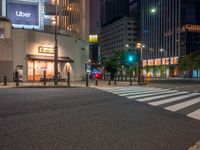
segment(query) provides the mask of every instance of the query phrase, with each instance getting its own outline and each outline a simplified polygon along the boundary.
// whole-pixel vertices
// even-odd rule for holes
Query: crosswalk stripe
[[[160,94],[171,93],[178,92],[174,90],[175,91],[167,91],[156,93],[146,94],[142,94],[134,96],[128,96],[125,98],[132,99],[141,97],[152,96]]]
[[[150,97],[139,99],[136,100],[142,102],[154,100],[160,98],[165,98],[170,96],[174,96],[182,94],[185,94],[189,92],[179,92],[177,93],[168,93],[164,95],[162,95]]]
[[[151,89],[152,90],[147,89],[149,90],[141,89],[137,90],[133,89],[132,90],[122,91],[113,92],[111,93],[118,94],[129,93],[134,92],[132,93],[139,92],[145,92],[158,91],[158,92],[163,91],[170,91],[168,90],[163,90],[165,89],[161,90],[157,90]]]
[[[136,92],[141,92],[145,90],[143,89],[128,89],[130,90],[124,90],[111,92],[115,94],[125,93]]]
[[[187,115],[189,117],[200,120],[200,109],[197,110]]]
[[[124,93],[124,94],[122,94],[120,93],[120,94],[118,94],[119,96],[129,96],[129,95],[148,94],[149,93],[150,94],[150,93],[157,93],[157,92],[167,91],[167,90],[151,90],[151,91],[141,91],[142,92],[134,91],[134,92]],[[168,90],[169,91],[169,90]]]
[[[192,93],[190,94],[181,96],[172,98],[165,100],[158,101],[149,103],[151,105],[156,106],[168,103],[176,101],[181,100],[185,98],[188,98],[194,96],[199,95],[200,93]]]
[[[172,111],[174,112],[187,107],[195,104],[200,102],[200,98],[197,98],[184,102],[174,105],[164,108],[167,110]]]
[[[127,87],[129,88],[125,88],[111,89],[104,89],[108,92],[117,92],[131,90],[139,90],[137,91],[142,90],[158,90],[162,88],[150,88],[136,87]],[[163,88],[162,90],[164,90]]]

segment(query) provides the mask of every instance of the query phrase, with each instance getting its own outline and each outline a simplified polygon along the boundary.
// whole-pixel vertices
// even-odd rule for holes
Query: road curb
[[[188,149],[189,150],[200,150],[200,139],[196,144]]]

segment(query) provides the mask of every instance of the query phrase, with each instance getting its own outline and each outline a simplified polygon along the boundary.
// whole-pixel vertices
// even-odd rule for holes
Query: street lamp
[[[58,12],[57,7],[57,0],[55,1],[56,9],[55,24],[55,43],[54,58],[54,85],[57,85],[58,83],[58,37],[57,22],[57,14],[58,16],[57,12],[58,14],[57,10]]]
[[[137,43],[136,47],[141,50],[139,50],[139,55],[138,68],[138,84],[141,84],[141,73],[143,77],[143,70],[142,72],[143,68],[143,60],[142,62],[143,58],[142,56],[143,48],[145,48],[145,45],[141,44],[142,43]]]
[[[162,61],[164,49],[162,48],[160,49],[161,55],[161,68],[163,64],[163,61]],[[162,76],[162,67],[160,71],[161,71],[161,78]]]
[[[157,9],[155,8],[153,8],[149,11],[152,13],[156,13]]]

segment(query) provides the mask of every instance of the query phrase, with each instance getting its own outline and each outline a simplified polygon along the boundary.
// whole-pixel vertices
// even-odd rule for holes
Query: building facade
[[[0,70],[1,68],[0,75],[0,80],[3,80],[4,76],[7,76],[8,80],[12,80],[13,66],[13,58],[12,45],[11,28],[11,24],[9,20],[5,18],[1,17],[0,20]]]
[[[138,22],[133,18],[128,17],[124,17],[119,20],[102,28],[101,33],[100,43],[101,49],[101,56],[102,56],[106,58],[112,58],[115,54],[116,51],[135,50],[134,49],[138,40]]]
[[[3,0],[1,9],[2,15],[8,18],[10,22],[11,40],[11,49],[12,73],[17,69],[24,81],[39,81],[43,76],[45,70],[48,78],[52,79],[54,74],[54,61],[55,31],[57,27],[58,39],[58,70],[60,79],[65,79],[67,76],[67,72],[70,71],[72,80],[79,80],[85,73],[85,64],[89,58],[89,46],[88,42],[89,30],[89,0],[73,0],[75,1],[67,0]],[[5,49],[1,47],[0,52],[5,51]],[[57,25],[56,27],[54,22],[57,20]]]
[[[157,0],[141,0],[141,6],[140,11],[141,17],[140,21],[141,27],[141,42],[147,47],[142,51],[143,66],[165,66],[166,68],[164,72],[164,76],[178,75],[178,71],[176,66],[178,63],[178,58],[185,55],[195,51],[200,51],[200,15],[199,11],[200,5],[200,0],[167,0],[163,1]],[[160,71],[154,72],[155,71],[150,71],[149,75],[152,76],[154,75],[159,76],[161,75]],[[169,67],[175,68],[171,73]],[[144,74],[148,74],[148,70],[147,72]]]

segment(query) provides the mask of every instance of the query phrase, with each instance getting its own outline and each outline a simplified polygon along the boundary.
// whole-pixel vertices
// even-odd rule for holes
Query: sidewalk
[[[30,87],[37,88],[48,88],[59,87],[61,88],[68,87],[67,82],[59,82],[57,86],[54,85],[54,82],[46,82],[46,84],[45,86],[43,82],[19,82],[19,88],[32,88]],[[130,81],[116,81],[116,85],[113,80],[111,81],[109,86],[109,81],[99,80],[98,81],[97,86],[102,87],[115,87],[130,86]],[[86,81],[71,81],[70,83],[70,87],[86,87]],[[14,82],[8,82],[6,87],[1,81],[0,83],[0,88],[16,88],[16,83]],[[88,87],[96,87],[96,80],[89,80],[88,85]],[[136,81],[132,81],[132,85],[137,85],[137,83]]]

